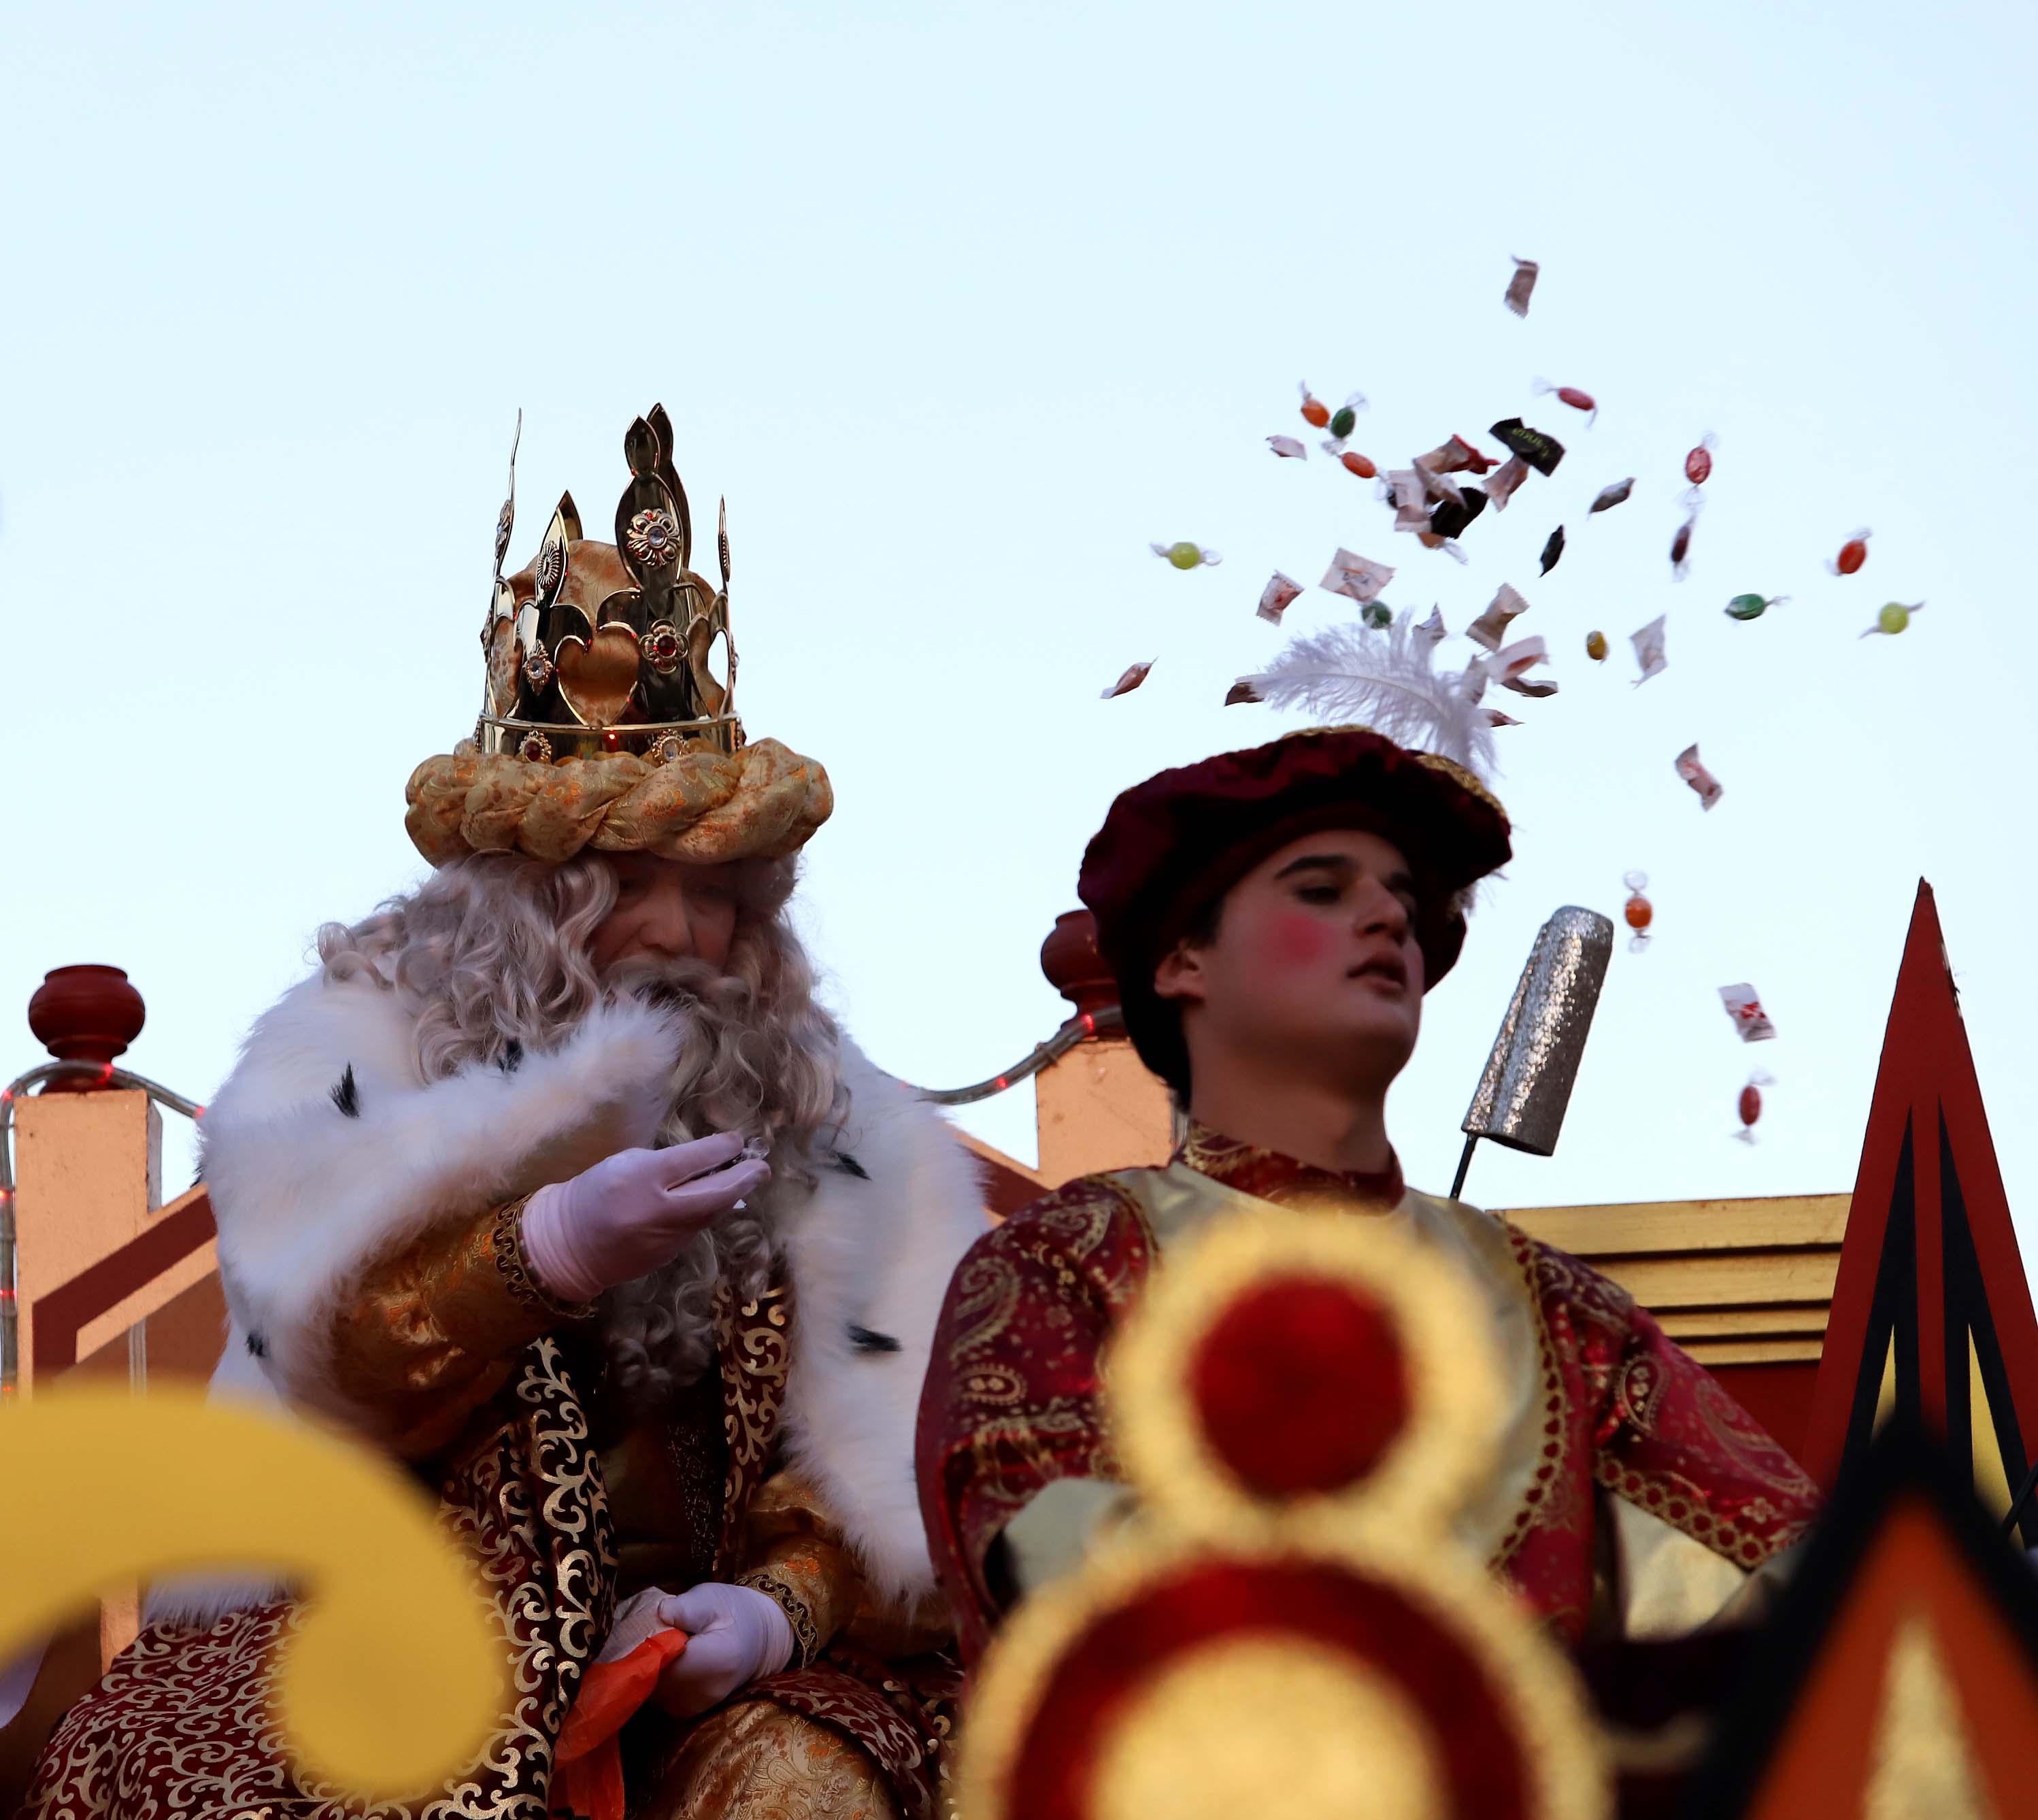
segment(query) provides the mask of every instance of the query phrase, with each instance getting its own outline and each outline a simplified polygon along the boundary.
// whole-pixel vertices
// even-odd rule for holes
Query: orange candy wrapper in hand
[[[619,1746],[620,1729],[650,1700],[665,1669],[683,1653],[688,1641],[687,1633],[669,1629],[655,1631],[629,1654],[614,1662],[595,1662],[586,1671],[557,1744],[550,1806],[555,1814],[565,1808],[587,1820],[624,1820],[624,1791]]]

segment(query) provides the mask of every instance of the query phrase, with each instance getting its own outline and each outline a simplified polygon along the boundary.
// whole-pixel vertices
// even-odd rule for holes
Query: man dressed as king
[[[913,1420],[944,1286],[984,1219],[972,1164],[939,1116],[862,1056],[815,1000],[813,971],[786,915],[800,850],[832,808],[823,768],[771,740],[746,742],[710,649],[728,640],[726,535],[718,591],[691,569],[692,525],[662,409],[632,425],[614,544],[586,539],[567,496],[529,568],[502,574],[513,509],[498,522],[484,707],[474,737],[412,774],[407,827],[434,872],[363,922],[320,930],[316,969],[259,1020],[206,1119],[204,1160],[231,1322],[215,1391],[305,1411],[396,1457],[432,1487],[491,1599],[511,1671],[499,1731],[468,1771],[393,1814],[926,1818],[936,1811],[953,1660],[913,1486]],[[289,1588],[259,1584],[160,1588],[142,1635],[51,1736],[27,1811],[38,1817],[354,1812],[331,1791],[300,1785],[269,1713],[276,1655],[298,1620]],[[604,1748],[564,1763],[578,1693],[600,1669],[676,1633],[650,1702]],[[389,1613],[388,1648],[405,1648],[403,1614]]]
[[[1802,1470],[1621,1288],[1581,1262],[1469,1206],[1408,1190],[1387,1133],[1384,1101],[1416,1045],[1424,995],[1458,959],[1473,887],[1511,857],[1509,820],[1475,770],[1491,737],[1473,682],[1429,674],[1429,641],[1403,618],[1388,631],[1354,633],[1301,694],[1351,720],[1161,773],[1119,795],[1085,855],[1079,883],[1139,1057],[1172,1090],[1187,1133],[1169,1165],[1082,1177],[979,1239],[952,1284],[937,1337],[918,1434],[921,1493],[936,1562],[972,1659],[1017,1599],[1074,1563],[1103,1527],[1131,1520],[1100,1409],[1112,1336],[1147,1279],[1215,1223],[1280,1203],[1400,1230],[1456,1263],[1475,1285],[1506,1374],[1483,1486],[1462,1519],[1463,1540],[1563,1637],[1671,1636],[1714,1620],[1805,1531],[1816,1496]],[[1201,1390],[1254,1424],[1271,1481],[1287,1458],[1302,1485],[1367,1421],[1365,1411],[1326,1407],[1308,1382],[1267,1383],[1257,1366],[1210,1356]]]

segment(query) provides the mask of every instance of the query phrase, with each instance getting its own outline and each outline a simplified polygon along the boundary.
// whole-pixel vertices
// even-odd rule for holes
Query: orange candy
[[[1650,938],[1647,933],[1654,918],[1653,906],[1642,893],[1648,882],[1646,873],[1638,871],[1631,871],[1623,875],[1623,882],[1631,894],[1624,906],[1624,918],[1633,933],[1629,944],[1631,951],[1639,952],[1647,948]]]
[[[1301,388],[1302,399],[1301,413],[1305,421],[1314,427],[1320,429],[1328,426],[1331,416],[1330,408],[1309,392],[1305,383]]]
[[[1369,458],[1356,452],[1347,451],[1339,455],[1340,462],[1347,471],[1358,477],[1369,479],[1377,478],[1378,472],[1376,464]]]

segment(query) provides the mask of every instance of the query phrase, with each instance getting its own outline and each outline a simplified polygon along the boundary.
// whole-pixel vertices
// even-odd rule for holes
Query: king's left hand
[[[683,1717],[706,1711],[750,1682],[782,1669],[793,1656],[794,1640],[790,1622],[775,1600],[751,1587],[706,1582],[661,1601],[657,1614],[660,1622],[689,1633],[686,1651],[668,1667],[660,1680],[657,1697],[667,1711]]]

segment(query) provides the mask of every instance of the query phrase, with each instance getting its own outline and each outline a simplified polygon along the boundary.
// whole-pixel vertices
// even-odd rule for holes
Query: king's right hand
[[[547,1292],[570,1304],[588,1303],[608,1289],[655,1270],[670,1261],[703,1227],[763,1187],[771,1177],[768,1164],[759,1158],[733,1162],[745,1145],[741,1133],[720,1133],[664,1149],[629,1149],[610,1156],[565,1182],[547,1186],[531,1197],[522,1216],[523,1246],[530,1266]]]

